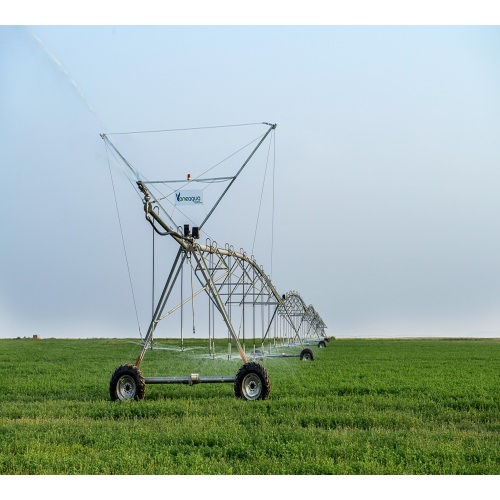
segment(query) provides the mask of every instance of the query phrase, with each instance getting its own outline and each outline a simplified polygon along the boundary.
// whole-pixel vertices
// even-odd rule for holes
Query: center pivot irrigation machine
[[[174,384],[233,383],[236,397],[247,400],[268,399],[271,387],[268,374],[263,365],[257,362],[269,357],[297,357],[303,360],[314,360],[313,351],[305,346],[314,344],[326,348],[325,324],[312,306],[307,306],[297,292],[279,294],[268,276],[251,255],[247,255],[243,250],[237,251],[230,245],[219,247],[216,242],[207,238],[204,244],[199,243],[201,231],[219,204],[256,152],[277,125],[263,122],[268,128],[233,176],[206,177],[202,174],[192,178],[189,173],[186,180],[150,181],[141,176],[124,157],[110,139],[109,134],[100,134],[107,148],[116,160],[135,174],[136,189],[142,200],[146,219],[158,235],[170,237],[178,249],[159,298],[153,308],[151,320],[135,364],[123,364],[116,369],[110,380],[110,396],[112,400],[143,400],[147,384]],[[208,297],[208,324],[210,351],[214,355],[215,316],[229,336],[228,359],[231,355],[231,345],[235,346],[243,364],[234,376],[201,376],[196,373],[186,376],[160,376],[144,377],[139,368],[148,350],[154,346],[153,337],[158,324],[199,295]],[[177,225],[164,206],[166,196],[156,195],[157,184],[180,183],[202,183],[207,184],[222,183],[224,187],[201,222],[194,227],[189,224]],[[174,199],[176,203],[199,203],[203,192],[176,190]],[[191,292],[186,299],[182,293],[183,269],[187,265],[191,274]],[[180,301],[166,312],[166,304],[173,301],[175,285],[180,283]],[[249,325],[253,340],[253,349],[247,355],[245,345],[245,327],[248,335]],[[299,354],[276,353],[279,348],[294,346],[302,348]],[[193,282],[200,286],[196,291]]]

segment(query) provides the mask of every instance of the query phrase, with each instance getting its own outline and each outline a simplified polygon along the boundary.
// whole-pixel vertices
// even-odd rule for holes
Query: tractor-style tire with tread
[[[305,348],[301,351],[300,356],[300,360],[309,361],[313,361],[314,359],[314,355],[311,349]]]
[[[258,363],[250,362],[241,367],[238,371],[236,375],[234,384],[235,396],[240,399],[251,400],[268,399],[271,390],[270,381],[267,372],[263,366]]]
[[[137,400],[144,399],[146,387],[145,379],[137,366],[130,364],[125,364],[117,368],[111,377],[109,389],[110,389],[110,396],[112,401],[119,400]]]

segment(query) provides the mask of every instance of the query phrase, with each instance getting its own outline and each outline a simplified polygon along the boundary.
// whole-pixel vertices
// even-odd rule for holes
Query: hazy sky
[[[0,336],[85,337],[138,336],[137,326],[105,149],[99,133],[261,122],[276,123],[272,279],[280,294],[294,289],[322,315],[331,336],[500,336],[500,27],[232,26],[203,27],[41,26],[30,28],[2,26],[0,32],[0,163],[2,175],[0,205]],[[151,308],[151,228],[144,219],[141,203],[122,170],[112,167],[142,331],[146,330]],[[215,240],[251,250],[265,157],[251,163],[209,231]],[[142,172],[155,162],[166,167],[164,178],[186,174],[180,155],[174,165],[162,156],[172,143],[157,135],[151,143],[134,136],[120,136],[120,150],[134,155],[134,165]],[[192,133],[172,142],[193,161],[208,162],[234,150],[232,132],[224,129],[210,135]],[[269,273],[271,215],[267,190],[254,255]],[[266,127],[240,128],[234,145],[257,137]],[[157,255],[168,268],[173,242],[157,241]],[[270,189],[272,162],[266,175],[266,190]],[[240,202],[247,195],[256,203]]]

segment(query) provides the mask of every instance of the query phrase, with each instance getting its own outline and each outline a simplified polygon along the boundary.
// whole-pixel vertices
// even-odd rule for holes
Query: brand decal
[[[203,204],[203,190],[184,190],[175,192],[175,201],[176,205],[186,205]]]

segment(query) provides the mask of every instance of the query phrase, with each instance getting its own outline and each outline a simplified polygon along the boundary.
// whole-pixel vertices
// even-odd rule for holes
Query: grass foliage
[[[272,385],[270,400],[250,402],[235,399],[232,384],[147,386],[146,399],[138,402],[110,402],[108,386],[111,374],[118,365],[134,361],[140,347],[128,341],[111,339],[62,340],[0,339],[0,474],[451,474],[500,474],[500,343],[496,340],[334,340],[324,349],[314,348],[316,360],[304,363],[294,358],[264,360]],[[159,349],[148,352],[141,367],[144,376],[209,375],[234,375],[242,362],[202,359],[202,349],[183,352]]]

